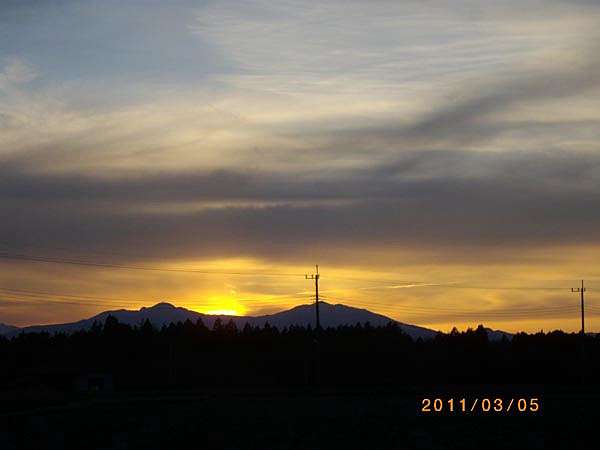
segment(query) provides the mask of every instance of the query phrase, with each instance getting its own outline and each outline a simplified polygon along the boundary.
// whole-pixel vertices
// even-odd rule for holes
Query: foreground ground
[[[175,448],[256,449],[316,449],[339,448],[376,449],[450,449],[481,448],[493,449],[598,448],[594,430],[597,426],[595,411],[600,399],[600,389],[564,388],[544,389],[538,386],[506,390],[456,387],[449,391],[435,393],[439,396],[463,393],[469,397],[498,393],[508,396],[510,392],[540,396],[539,412],[511,414],[486,413],[425,414],[421,412],[421,397],[435,392],[429,388],[407,389],[402,392],[342,392],[333,390],[226,392],[179,391],[155,393],[90,394],[73,396],[33,407],[22,404],[4,408],[0,420],[0,448],[4,450],[23,449],[171,449]]]

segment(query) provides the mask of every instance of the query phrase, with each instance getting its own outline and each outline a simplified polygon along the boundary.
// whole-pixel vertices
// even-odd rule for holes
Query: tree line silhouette
[[[115,390],[178,389],[201,389],[234,387],[273,388],[302,387],[318,385],[334,388],[373,387],[398,387],[407,385],[500,384],[564,384],[579,383],[584,369],[591,384],[600,366],[600,337],[587,335],[583,347],[583,335],[558,331],[531,334],[517,333],[512,339],[490,340],[483,326],[461,332],[440,333],[432,340],[412,339],[395,323],[375,328],[367,323],[315,330],[310,327],[290,326],[280,330],[272,326],[256,327],[246,324],[241,330],[231,321],[217,320],[211,330],[199,320],[174,323],[158,329],[147,321],[135,327],[122,323],[110,315],[103,324],[96,322],[90,329],[67,334],[23,333],[11,338],[0,337],[0,360],[4,363],[0,378],[3,387],[46,386],[66,391],[72,390],[76,379],[87,374],[105,374],[110,376]]]

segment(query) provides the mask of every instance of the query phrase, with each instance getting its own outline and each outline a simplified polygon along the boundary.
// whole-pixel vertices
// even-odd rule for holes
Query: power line
[[[7,295],[2,295],[1,300],[13,302],[10,306],[17,306],[26,304],[41,305],[47,304],[60,305],[96,306],[107,308],[116,308],[137,307],[141,302],[141,306],[145,306],[157,300],[150,301],[135,301],[119,303],[108,303],[104,301],[95,301],[91,300],[79,301],[70,298],[62,299],[59,297],[48,298],[29,296],[22,294],[18,295],[12,294]],[[273,303],[266,303],[262,304],[254,304],[250,306],[253,308],[262,308],[270,306],[273,306]],[[210,308],[210,305],[201,305],[205,308]],[[185,302],[188,303],[194,304],[194,302]],[[0,307],[6,306],[8,305],[0,305]]]
[[[61,258],[33,256],[20,254],[14,254],[0,253],[0,258],[29,261],[62,264],[88,266],[120,269],[137,270],[167,272],[191,273],[195,274],[222,275],[256,276],[279,277],[301,277],[305,274],[291,273],[255,272],[239,272],[211,270],[188,269],[174,268],[162,268],[142,266],[136,266],[99,262],[95,262],[82,260]]]
[[[124,253],[112,251],[106,251],[80,247],[76,249],[66,247],[51,245],[53,246],[48,245],[32,244],[27,243],[21,246],[25,248],[25,252],[31,248],[47,250],[55,250],[73,253],[81,255],[82,253],[86,254],[93,254],[113,256],[117,256],[126,258],[141,259],[152,259],[152,256],[147,254],[145,255],[140,254]],[[7,249],[6,252],[10,253],[19,252],[13,248],[11,251],[11,243],[6,241],[0,241],[0,245],[4,246]]]
[[[96,306],[106,308],[106,307],[113,308],[117,308],[127,306],[124,304],[109,304],[105,302],[84,301],[86,302],[71,300],[73,299],[62,300],[50,299],[32,298],[28,298],[24,299],[21,297],[17,297],[11,296],[7,297],[3,296],[1,300],[7,300],[15,302],[14,306],[25,305],[23,304],[42,305],[46,304],[65,305],[90,306]]]
[[[356,304],[366,306],[375,310],[382,310],[394,313],[401,313],[419,317],[423,320],[433,315],[442,314],[449,318],[457,320],[470,320],[487,318],[493,320],[523,320],[528,319],[532,316],[548,319],[562,317],[567,313],[574,312],[577,308],[573,306],[557,306],[546,308],[536,308],[522,307],[511,310],[469,310],[441,307],[414,307],[407,305],[387,305],[366,300],[348,299],[340,299],[327,296],[324,300],[339,300],[351,304]],[[88,306],[97,306],[114,308],[140,302],[135,300],[120,300],[124,303],[115,304],[104,301],[94,301],[94,299],[107,299],[111,301],[120,301],[116,299],[109,299],[105,297],[95,297],[85,296],[79,297],[69,294],[61,294],[65,299],[60,300],[55,297],[49,297],[49,295],[58,295],[53,293],[41,294],[48,291],[32,291],[4,288],[0,288],[0,291],[7,291],[11,293],[2,295],[4,299],[22,303],[22,296],[31,297],[25,301],[29,304],[39,305],[48,303],[53,304]],[[600,314],[600,307],[592,307],[591,313],[595,316]],[[280,300],[284,298],[290,298],[297,299],[297,296],[280,296],[271,300]],[[273,306],[273,302],[264,302],[268,306]],[[234,299],[238,301],[248,301],[244,299]],[[260,306],[256,302],[253,306]],[[186,300],[187,304],[191,302]],[[79,300],[81,297],[84,301]]]
[[[443,282],[416,280],[379,279],[352,277],[347,277],[335,275],[328,275],[328,279],[353,281],[371,283],[380,283],[380,286],[368,286],[360,287],[352,286],[356,289],[388,289],[395,288],[399,289],[404,288],[442,288],[496,290],[563,290],[570,288],[566,286],[515,286],[505,285],[501,286],[493,285],[489,286],[483,285],[470,285],[464,282]],[[558,282],[568,282],[571,280],[565,279],[560,280],[537,280],[541,282],[553,283]]]
[[[306,275],[297,273],[246,271],[227,271],[200,269],[169,268],[129,265],[69,258],[41,256],[0,252],[0,258],[36,262],[74,265],[120,269],[150,271],[183,273],[215,275],[255,276],[276,277],[302,277]],[[367,286],[362,289],[413,288],[437,288],[491,290],[563,290],[568,288],[562,287],[513,286],[466,285],[459,283],[452,283],[398,280],[379,280],[334,276],[329,277],[335,279],[370,282],[388,283],[382,286]]]
[[[404,311],[400,311],[392,309],[384,309],[379,307],[371,310],[375,312],[381,311],[387,314],[397,314],[401,313],[407,317],[417,317],[421,319],[436,317],[443,317],[446,319],[467,319],[471,320],[476,319],[482,320],[484,318],[495,320],[504,320],[502,321],[521,319],[529,319],[533,316],[537,318],[563,318],[567,314],[576,311],[558,311],[542,313],[540,312],[534,314],[528,313],[515,313],[495,311],[488,311],[456,312],[452,313],[444,312],[426,312]],[[599,313],[593,312],[596,316]]]
[[[77,295],[45,291],[37,291],[18,289],[0,287],[0,294],[2,298],[15,301],[22,300],[24,296],[29,302],[36,300],[40,303],[51,303],[68,304],[115,307],[136,304],[153,302],[158,300],[140,299],[131,299],[113,298],[98,296],[93,296]],[[258,307],[273,306],[273,301],[286,300],[296,300],[308,297],[300,295],[279,295],[258,299],[238,298],[231,298],[234,302],[247,303],[252,307]],[[197,302],[194,300],[180,300],[168,299],[176,303],[192,303]],[[207,303],[206,299],[199,303]]]
[[[37,291],[18,289],[0,287],[0,292],[6,292],[13,293],[21,295],[31,295],[48,296],[69,297],[79,299],[102,300],[114,301],[119,302],[138,302],[139,300],[126,299],[116,298],[103,297],[99,296],[91,296],[71,294],[58,293],[54,292],[42,291]]]
[[[377,309],[423,316],[437,314],[446,314],[454,317],[479,316],[502,318],[516,318],[534,315],[539,316],[556,316],[574,311],[572,306],[555,305],[551,306],[523,306],[514,307],[509,310],[468,310],[447,306],[418,306],[402,305],[377,302],[371,300],[346,298],[342,299],[325,295],[324,298],[357,304]],[[0,258],[51,263],[114,268],[121,269],[154,271],[167,272],[178,272],[210,275],[219,274],[226,275],[291,277],[302,276],[294,273],[276,273],[227,271],[139,266],[90,261],[86,260],[37,256],[22,254],[0,253]],[[115,307],[124,303],[140,303],[148,301],[118,299],[103,297],[53,293],[45,291],[31,291],[7,288],[0,288],[0,292],[7,292],[13,296],[32,297],[42,302],[50,302],[66,304],[75,304],[109,306]],[[438,287],[462,289],[536,290],[561,290],[565,288],[558,287],[496,286],[466,285],[457,283],[438,283],[410,282],[412,287]],[[315,280],[315,303],[316,323],[317,331],[320,327],[319,306],[319,271],[316,265],[316,274],[304,275],[306,279]],[[247,301],[255,307],[266,306],[273,306],[271,300],[281,300],[285,298],[299,299],[297,295],[292,295],[263,300],[255,299],[231,299],[237,302]],[[573,292],[581,292],[582,333],[584,333],[584,302],[583,297],[586,290],[582,283],[581,288],[573,289]],[[600,313],[600,308],[592,305],[589,310],[594,313]],[[190,303],[194,301],[187,299],[183,303]],[[385,283],[392,283],[392,280],[386,280]],[[90,303],[89,300],[103,303]],[[376,280],[361,280],[370,282]],[[410,283],[403,280],[401,283]]]
[[[453,312],[460,311],[466,312],[475,311],[471,309],[466,310],[450,306],[426,306],[418,305],[418,306],[399,304],[392,304],[385,302],[379,302],[365,299],[341,298],[329,296],[322,296],[323,299],[345,302],[357,302],[369,305],[384,306],[410,310],[417,310],[437,312]],[[513,307],[513,310],[525,312],[533,312],[549,310],[554,310],[572,309],[573,305],[560,305],[548,306],[540,305],[539,307],[531,306],[517,306]]]
[[[74,297],[82,299],[101,299],[105,300],[126,301],[126,302],[133,301],[138,302],[143,300],[141,300],[113,298],[97,296],[90,296],[74,294],[69,294],[45,291],[29,290],[19,289],[0,287],[0,292],[5,291],[19,293],[32,294],[36,294],[53,296],[70,297]],[[274,299],[295,298],[303,298],[307,296],[303,294],[289,294],[281,295],[277,294],[263,297],[264,300]],[[251,299],[237,299],[240,300],[246,300],[250,301]]]
[[[559,290],[563,291],[568,288],[562,287],[540,287],[518,286],[486,286],[484,285],[474,286],[454,285],[450,284],[447,285],[439,284],[428,286],[431,287],[438,287],[460,289],[467,289],[490,290]]]
[[[453,307],[439,306],[425,307],[421,306],[403,305],[374,302],[367,300],[345,299],[333,299],[338,301],[347,302],[358,303],[369,306],[379,306],[401,310],[420,312],[428,313],[429,312],[438,312],[443,313],[462,312],[485,311],[485,309],[465,309]],[[572,310],[574,306],[557,306],[548,308],[544,307],[519,307],[513,308],[513,312],[530,313],[534,313],[542,311],[557,311]],[[325,297],[326,300],[331,299],[331,297]]]
[[[353,286],[353,289],[367,290],[388,289],[416,289],[429,288],[452,289],[494,290],[520,290],[563,291],[570,288],[557,286],[550,287],[546,286],[506,286],[466,285],[463,283],[447,283],[431,281],[430,282],[420,281],[409,281],[379,280],[386,284],[375,286]],[[353,278],[349,280],[360,281],[370,281],[363,279]],[[331,279],[348,279],[332,276]]]
[[[522,307],[511,310],[474,310],[476,309],[467,310],[454,308],[436,307],[416,307],[405,305],[393,305],[371,302],[373,301],[350,299],[337,299],[327,296],[324,300],[336,300],[370,308],[374,310],[382,310],[391,313],[401,313],[413,316],[429,317],[433,315],[442,314],[455,318],[464,318],[471,319],[481,317],[486,317],[494,319],[507,319],[530,318],[531,316],[544,317],[563,317],[567,313],[571,313],[577,309],[572,306],[559,306],[551,308],[542,307],[538,308],[526,307],[526,309]]]
[[[402,314],[408,316],[416,316],[429,317],[434,316],[459,317],[479,317],[483,316],[501,318],[524,317],[529,317],[554,316],[561,317],[566,314],[575,312],[575,310],[549,311],[525,312],[515,312],[499,310],[483,310],[461,311],[454,311],[450,312],[446,311],[425,311],[403,310],[396,309],[392,307],[388,308],[377,306],[379,307],[374,307],[367,305],[362,305],[354,303],[350,303],[349,306],[366,306],[372,311],[384,311],[388,313]]]

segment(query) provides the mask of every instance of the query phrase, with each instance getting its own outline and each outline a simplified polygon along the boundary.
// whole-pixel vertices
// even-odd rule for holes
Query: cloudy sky
[[[588,282],[589,328],[600,331],[600,299],[595,288],[600,289],[600,60],[599,36],[600,2],[547,0],[473,1],[173,1],[65,1],[4,0],[0,10],[0,322],[21,325],[75,320],[106,309],[147,306],[163,300],[204,312],[267,313],[310,301],[313,286],[302,277],[320,264],[322,295],[327,301],[367,308],[403,321],[446,330],[480,323],[508,330],[579,329],[578,296],[569,291],[584,277]]]

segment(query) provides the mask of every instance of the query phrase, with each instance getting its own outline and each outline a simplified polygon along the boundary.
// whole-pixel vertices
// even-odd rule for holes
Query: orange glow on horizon
[[[231,309],[219,309],[215,310],[211,310],[205,311],[206,314],[215,315],[224,315],[237,316],[241,315],[235,310]]]
[[[562,248],[529,250],[526,260],[494,261],[475,265],[457,258],[444,263],[428,264],[408,252],[403,254],[402,265],[389,264],[384,267],[368,260],[352,266],[353,259],[322,263],[320,267],[322,273],[319,285],[320,300],[332,304],[342,304],[371,311],[405,323],[448,331],[455,326],[460,329],[479,325],[511,332],[561,329],[567,331],[579,331],[579,298],[569,290],[580,282],[575,276],[582,260],[588,268],[587,272],[577,275],[585,278],[589,291],[586,301],[586,328],[593,331],[598,329],[597,291],[600,281],[600,273],[595,265],[600,249]],[[103,311],[119,309],[136,309],[163,301],[201,313],[218,315],[257,316],[275,313],[314,302],[314,283],[305,279],[304,274],[314,270],[312,266],[278,262],[273,263],[251,258],[221,258],[202,260],[174,260],[161,263],[147,262],[148,267],[188,269],[199,273],[141,271],[93,270],[88,267],[59,268],[54,265],[36,265],[36,284],[27,285],[32,270],[30,263],[0,263],[14,280],[21,280],[25,290],[50,293],[44,299],[18,298],[20,293],[5,294],[7,300],[15,303],[3,308],[1,322],[19,326],[71,322],[90,317]],[[577,255],[577,261],[570,259],[570,255]],[[81,295],[82,299],[66,300]]]
[[[230,292],[230,295],[216,295],[208,297],[208,298],[200,304],[196,303],[189,308],[205,314],[216,315],[222,315],[241,316],[246,314],[247,308],[238,301],[235,297],[235,292]]]

